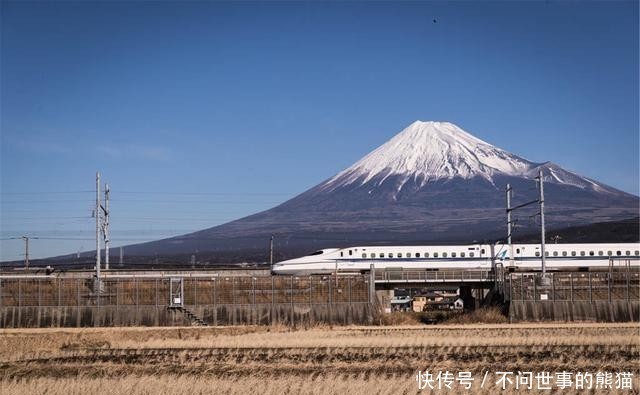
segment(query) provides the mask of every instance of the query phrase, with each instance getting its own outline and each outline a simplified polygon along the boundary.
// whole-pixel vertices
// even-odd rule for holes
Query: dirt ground
[[[555,374],[566,372],[573,378],[572,386],[562,389],[552,387],[560,393],[640,393],[640,324],[482,324],[434,326],[350,327],[320,327],[304,330],[292,330],[286,327],[120,328],[0,330],[0,394],[44,393],[51,394],[78,394],[97,393],[106,388],[108,394],[152,394],[156,393],[195,394],[279,394],[286,393],[349,394],[486,393],[536,393],[535,389],[515,388],[518,372],[548,372],[552,375],[551,386],[555,385]],[[575,390],[576,374],[593,374],[592,390]],[[507,376],[514,383],[503,390],[497,372],[514,372]],[[631,372],[631,388],[616,389],[623,379],[620,372]],[[419,382],[416,378],[418,371],[434,374],[434,382]],[[474,378],[470,390],[463,386],[461,372]],[[605,388],[596,388],[596,376],[600,372]],[[611,389],[606,382],[606,372],[611,373]],[[447,382],[449,372],[453,375],[453,382]]]

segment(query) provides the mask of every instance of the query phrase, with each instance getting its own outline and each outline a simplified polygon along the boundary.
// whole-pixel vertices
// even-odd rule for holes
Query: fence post
[[[159,288],[158,283],[158,278],[155,278],[155,305],[157,309],[158,307]]]
[[[611,272],[609,272],[607,273],[608,279],[608,301],[611,302],[612,300],[612,291],[611,286],[612,286],[611,282],[611,278],[612,276]]]
[[[374,303],[375,293],[375,268],[374,264],[370,264],[369,283],[369,304],[373,304]]]
[[[626,290],[626,298],[628,302],[630,299],[630,270],[628,270],[626,274],[627,285]]]
[[[552,300],[555,301],[556,299],[555,282],[555,273],[553,273],[551,274],[552,290]]]
[[[234,277],[232,277],[232,304],[234,305],[236,304],[235,291],[235,282],[236,278]]]
[[[292,274],[290,284],[290,298],[291,314],[291,318],[290,323],[293,324],[294,322],[294,300],[293,289],[294,281],[294,277]]]
[[[135,303],[137,309],[139,305],[139,289],[138,282],[137,278],[134,278],[135,290]]]
[[[18,307],[22,307],[22,279],[18,279]]]
[[[57,304],[59,308],[61,305],[61,278],[58,277],[57,279],[58,287],[58,293],[57,298],[58,302]]]
[[[573,275],[571,274],[569,274],[570,282],[570,301],[573,302],[574,300],[573,289],[574,291],[573,284]]]
[[[588,273],[588,277],[589,283],[588,281],[589,289],[589,300],[591,304],[593,302],[592,291],[592,277],[591,272]]]

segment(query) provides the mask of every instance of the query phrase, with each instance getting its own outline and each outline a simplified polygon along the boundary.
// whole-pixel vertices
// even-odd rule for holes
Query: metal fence
[[[509,273],[507,282],[508,298],[514,301],[539,301],[543,300],[558,301],[595,301],[640,300],[640,271],[615,271],[613,272],[599,272],[547,273],[551,284],[543,287],[536,281],[539,274],[531,273]]]
[[[143,278],[133,277],[103,278],[98,285],[95,278],[75,278],[51,277],[13,278],[6,276],[0,279],[0,307],[55,306],[171,306],[171,279],[181,281],[181,292],[180,303],[186,306],[245,305],[291,304],[297,305],[370,303],[369,277],[365,275],[355,276],[315,276],[293,277],[268,276],[242,277],[169,277]]]

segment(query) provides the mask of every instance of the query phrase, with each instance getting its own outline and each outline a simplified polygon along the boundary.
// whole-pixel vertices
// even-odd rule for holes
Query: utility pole
[[[269,260],[270,264],[270,267],[273,267],[273,249],[274,239],[274,235],[271,235],[270,240],[270,251],[269,256],[270,256]]]
[[[550,285],[549,279],[546,276],[546,270],[545,237],[545,228],[544,205],[544,195],[543,176],[543,172],[540,168],[538,177],[539,183],[539,204],[540,208],[541,228],[541,251],[542,273],[540,280],[540,285]]]
[[[96,171],[96,204],[95,208],[96,230],[96,274],[98,285],[98,289],[99,291],[100,273],[101,260],[100,237],[100,223],[101,207],[100,184],[100,173]]]
[[[110,243],[109,236],[109,224],[110,220],[109,203],[110,190],[108,184],[105,184],[105,199],[104,216],[103,231],[104,235],[105,251],[105,270],[109,270],[109,247]]]
[[[511,267],[513,260],[512,236],[512,224],[511,203],[512,189],[510,184],[507,184],[506,189],[506,195],[507,217],[507,240],[509,255],[509,263]]]
[[[24,262],[25,266],[25,270],[29,271],[29,237],[27,236],[23,236],[21,237],[25,242],[25,258]]]

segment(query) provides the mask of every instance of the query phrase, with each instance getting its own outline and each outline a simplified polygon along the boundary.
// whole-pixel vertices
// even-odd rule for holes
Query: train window
[[[464,258],[465,256],[465,252],[461,252],[460,255],[460,256]]]
[[[576,256],[576,252],[574,251],[572,251],[571,254],[571,256]]]
[[[379,256],[380,258],[384,258],[385,256],[385,254],[384,253],[380,253]]]
[[[607,251],[607,255],[610,256],[612,255],[612,251],[608,250],[610,251]]]
[[[429,253],[427,252],[425,252],[424,257],[427,258],[429,257]]]
[[[594,256],[595,255],[594,251],[590,251],[589,254],[590,256]]]
[[[388,257],[391,258],[393,258],[393,253],[389,253]]]
[[[352,255],[353,253],[353,251],[351,250],[349,250],[349,255]]]
[[[420,253],[418,252],[419,253],[415,253],[415,257],[418,258],[420,258]]]
[[[554,257],[557,257],[558,256],[558,252],[556,251],[554,251],[553,254]]]
[[[434,258],[437,258],[438,256],[438,252],[434,252],[433,255]]]
[[[535,254],[536,257],[539,257],[540,256],[540,252],[538,251],[536,251]]]
[[[373,258],[375,258],[375,253],[370,253],[370,257]]]
[[[343,251],[340,252],[340,253],[341,258],[342,257],[344,256]]]
[[[456,257],[456,252],[452,252],[451,255],[452,257]]]
[[[323,254],[323,250],[318,250],[320,251],[317,251],[311,254],[312,256],[317,255]]]
[[[599,250],[601,251],[598,251],[598,255],[601,256],[603,256],[603,251]]]
[[[566,257],[567,255],[567,251],[563,251],[562,254],[562,256]]]
[[[480,253],[483,254],[485,253],[485,249],[481,249]]]
[[[411,253],[407,253],[407,258],[411,258]]]
[[[397,256],[398,258],[402,258],[402,253],[398,253]]]
[[[638,250],[636,250],[635,253],[636,256],[640,255]]]
[[[621,252],[622,251],[616,251],[616,255],[620,256],[621,254],[622,256]]]
[[[367,254],[366,253],[362,253],[362,258],[367,258]]]
[[[583,256],[585,256],[585,251],[580,251],[580,255]]]
[[[518,254],[520,254],[520,250],[518,247],[516,250],[517,255]]]
[[[447,257],[447,252],[443,252],[442,257],[445,258]]]
[[[549,252],[547,251],[545,251],[545,257],[548,257],[549,256]]]
[[[630,255],[630,251],[627,250],[626,253],[627,257],[628,256]]]
[[[470,252],[469,255],[470,257],[474,257],[475,253],[474,255],[474,252]]]

